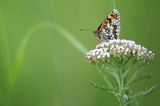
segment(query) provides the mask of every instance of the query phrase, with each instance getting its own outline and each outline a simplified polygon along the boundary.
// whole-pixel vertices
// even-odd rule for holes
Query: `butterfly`
[[[97,29],[97,30],[93,32],[98,40],[108,40],[119,39],[120,31],[120,15],[118,11],[118,10],[115,9],[111,11],[111,12],[105,19]]]

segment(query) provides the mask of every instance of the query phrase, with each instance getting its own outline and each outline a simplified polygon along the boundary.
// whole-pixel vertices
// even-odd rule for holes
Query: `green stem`
[[[110,88],[114,90],[114,87],[113,86],[104,74],[100,72],[100,74],[101,74],[103,79],[104,79],[106,83]]]
[[[115,90],[115,89],[111,83],[103,72],[104,69],[102,68],[100,68],[98,69],[100,74],[107,85],[110,89]]]
[[[112,5],[112,9],[116,9],[115,0],[111,0]]]
[[[123,95],[119,96],[118,95],[119,106],[127,106],[125,103],[125,101]]]
[[[119,72],[120,85],[119,86],[119,94],[118,98],[119,104],[121,106],[127,106],[125,98],[126,95],[124,90],[125,86],[124,81],[125,80],[123,76],[124,69],[122,65],[118,71],[119,71]]]

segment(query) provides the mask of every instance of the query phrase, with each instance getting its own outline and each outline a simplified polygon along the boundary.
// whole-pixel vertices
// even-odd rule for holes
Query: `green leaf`
[[[145,74],[140,76],[139,76],[133,80],[131,84],[135,83],[139,81],[147,79],[152,77],[152,74]]]
[[[156,86],[152,86],[152,87],[147,88],[144,90],[134,95],[133,97],[136,98],[140,97],[145,96],[153,92],[156,88]]]
[[[109,88],[103,85],[104,86],[98,85],[95,83],[91,81],[89,81],[90,84],[96,88],[100,89],[101,90],[105,91],[109,90]]]
[[[126,104],[128,104],[136,100],[137,100],[137,98],[145,96],[150,94],[155,90],[157,86],[151,86],[153,87],[148,87],[144,90],[137,93],[134,93],[133,96],[131,96],[129,97],[130,101]]]

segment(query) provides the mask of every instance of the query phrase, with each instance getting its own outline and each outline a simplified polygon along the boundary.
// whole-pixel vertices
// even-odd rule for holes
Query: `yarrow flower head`
[[[122,61],[126,61],[130,59],[132,59],[134,63],[139,62],[144,64],[149,63],[153,60],[155,54],[151,51],[150,51],[146,48],[142,46],[137,44],[133,41],[129,40],[125,40],[115,39],[116,40],[111,40],[103,42],[97,45],[95,49],[91,50],[86,54],[86,58],[88,59],[89,63],[97,63],[95,64],[102,63],[106,63],[113,62],[110,60],[114,60],[122,62]]]

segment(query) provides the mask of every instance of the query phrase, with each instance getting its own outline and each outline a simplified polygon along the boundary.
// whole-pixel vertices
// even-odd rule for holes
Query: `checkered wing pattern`
[[[108,40],[119,39],[120,31],[120,15],[118,11],[118,10],[115,9],[111,11],[111,12],[101,24],[95,32],[94,30],[95,35],[98,40]]]

